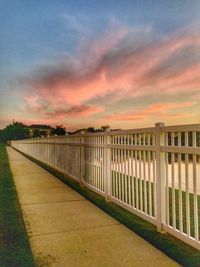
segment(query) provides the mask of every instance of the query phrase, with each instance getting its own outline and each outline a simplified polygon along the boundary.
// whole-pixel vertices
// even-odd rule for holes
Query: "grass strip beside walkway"
[[[33,258],[25,228],[21,210],[18,200],[17,194],[9,164],[8,158],[5,145],[0,144],[0,267],[31,267],[35,266],[33,260]]]

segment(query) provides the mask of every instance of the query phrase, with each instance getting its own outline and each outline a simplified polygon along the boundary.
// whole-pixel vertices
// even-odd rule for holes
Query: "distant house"
[[[51,134],[52,128],[51,126],[38,124],[31,124],[33,125],[28,126],[30,134],[30,137],[36,137],[43,136],[47,136]]]
[[[87,129],[85,128],[81,129],[79,129],[75,131],[70,133],[71,134],[75,134],[88,133]]]
[[[103,126],[99,129],[96,129],[93,127],[79,129],[75,131],[70,133],[71,134],[79,134],[86,133],[84,134],[91,133],[103,132],[108,131],[118,131],[122,129],[111,129],[109,125],[105,125],[107,126]]]

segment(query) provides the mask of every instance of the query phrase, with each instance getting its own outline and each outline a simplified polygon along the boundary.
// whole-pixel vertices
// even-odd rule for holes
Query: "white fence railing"
[[[18,150],[58,170],[104,196],[108,200],[112,201],[156,225],[158,230],[168,232],[180,239],[193,246],[200,249],[199,231],[200,205],[200,124],[193,125],[173,126],[166,127],[163,123],[158,123],[152,128],[139,129],[87,134],[48,137],[44,138],[12,141],[11,145]]]

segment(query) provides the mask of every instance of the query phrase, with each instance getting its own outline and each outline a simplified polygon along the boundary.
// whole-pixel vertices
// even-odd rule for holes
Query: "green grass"
[[[195,227],[194,212],[194,195],[191,193],[189,193],[188,196],[189,200],[189,204],[190,214],[189,213],[190,221],[190,228],[189,226],[190,231],[190,235],[193,237],[195,236],[194,225]],[[179,206],[179,192],[176,188],[174,191],[175,197],[175,217],[176,229],[180,230],[179,211],[180,213]],[[181,191],[182,199],[182,214],[183,228],[183,232],[186,233],[187,220],[186,213],[186,193],[185,191]],[[172,190],[173,189],[169,188],[169,223],[172,227],[173,223],[172,217],[173,219],[172,212]],[[197,197],[198,216],[198,220],[200,223],[200,196]],[[200,224],[199,226],[199,232],[200,230]]]
[[[114,191],[114,196],[118,199],[127,203],[132,206],[136,205],[136,195],[138,195],[138,206],[139,210],[145,211],[145,205],[144,198],[145,192],[144,188],[146,183],[146,196],[147,202],[146,206],[147,208],[146,213],[150,215],[150,210],[151,210],[151,215],[154,216],[154,186],[152,182],[142,180],[120,173],[114,172],[113,170],[112,175],[112,180],[113,188],[119,187],[124,188],[127,184],[125,192],[127,197],[123,199],[122,191],[119,194],[119,189]],[[174,189],[174,193],[173,192],[172,188],[169,187],[168,193],[169,202],[168,207],[169,225],[173,227],[173,212],[172,205],[173,207],[172,195],[174,194],[175,214],[175,221],[176,229],[180,231],[180,226],[179,215],[180,211],[179,206],[179,194],[181,195],[182,203],[182,212],[183,232],[186,233],[187,220],[186,213],[186,197],[187,195],[185,191],[179,191],[178,189]],[[189,204],[190,214],[190,234],[193,238],[195,235],[194,226],[195,222],[194,217],[194,197],[193,193],[188,193]],[[198,211],[198,218],[200,223],[200,196],[198,196],[197,199],[198,205],[197,203]],[[149,203],[149,198],[151,198],[152,205],[152,209],[150,209]],[[140,194],[141,193],[143,201],[141,203]],[[138,194],[136,190],[136,183],[138,190]],[[149,189],[151,189],[150,192],[151,193],[149,196]],[[199,233],[200,231],[200,224],[199,225]],[[130,179],[130,184],[129,182]]]
[[[183,266],[188,267],[200,267],[200,252],[196,249],[186,244],[180,240],[167,233],[163,234],[159,233],[154,225],[150,223],[135,215],[127,210],[120,207],[113,202],[107,203],[103,197],[99,195],[87,188],[80,185],[80,184],[69,178],[65,177],[65,175],[49,166],[29,156],[25,155],[28,158],[35,162],[48,171],[57,177],[66,184],[81,194],[97,206],[113,217],[143,238],[160,250]]]
[[[10,168],[6,151],[6,146],[0,143],[0,267],[31,267],[35,266],[34,264],[32,255],[24,224],[20,207],[18,200],[17,195]]]

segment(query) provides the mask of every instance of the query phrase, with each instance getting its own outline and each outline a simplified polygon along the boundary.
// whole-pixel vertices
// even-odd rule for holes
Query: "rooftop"
[[[33,124],[28,127],[30,128],[39,128],[42,129],[40,128],[45,129],[51,129],[52,127],[48,125],[37,124]]]

